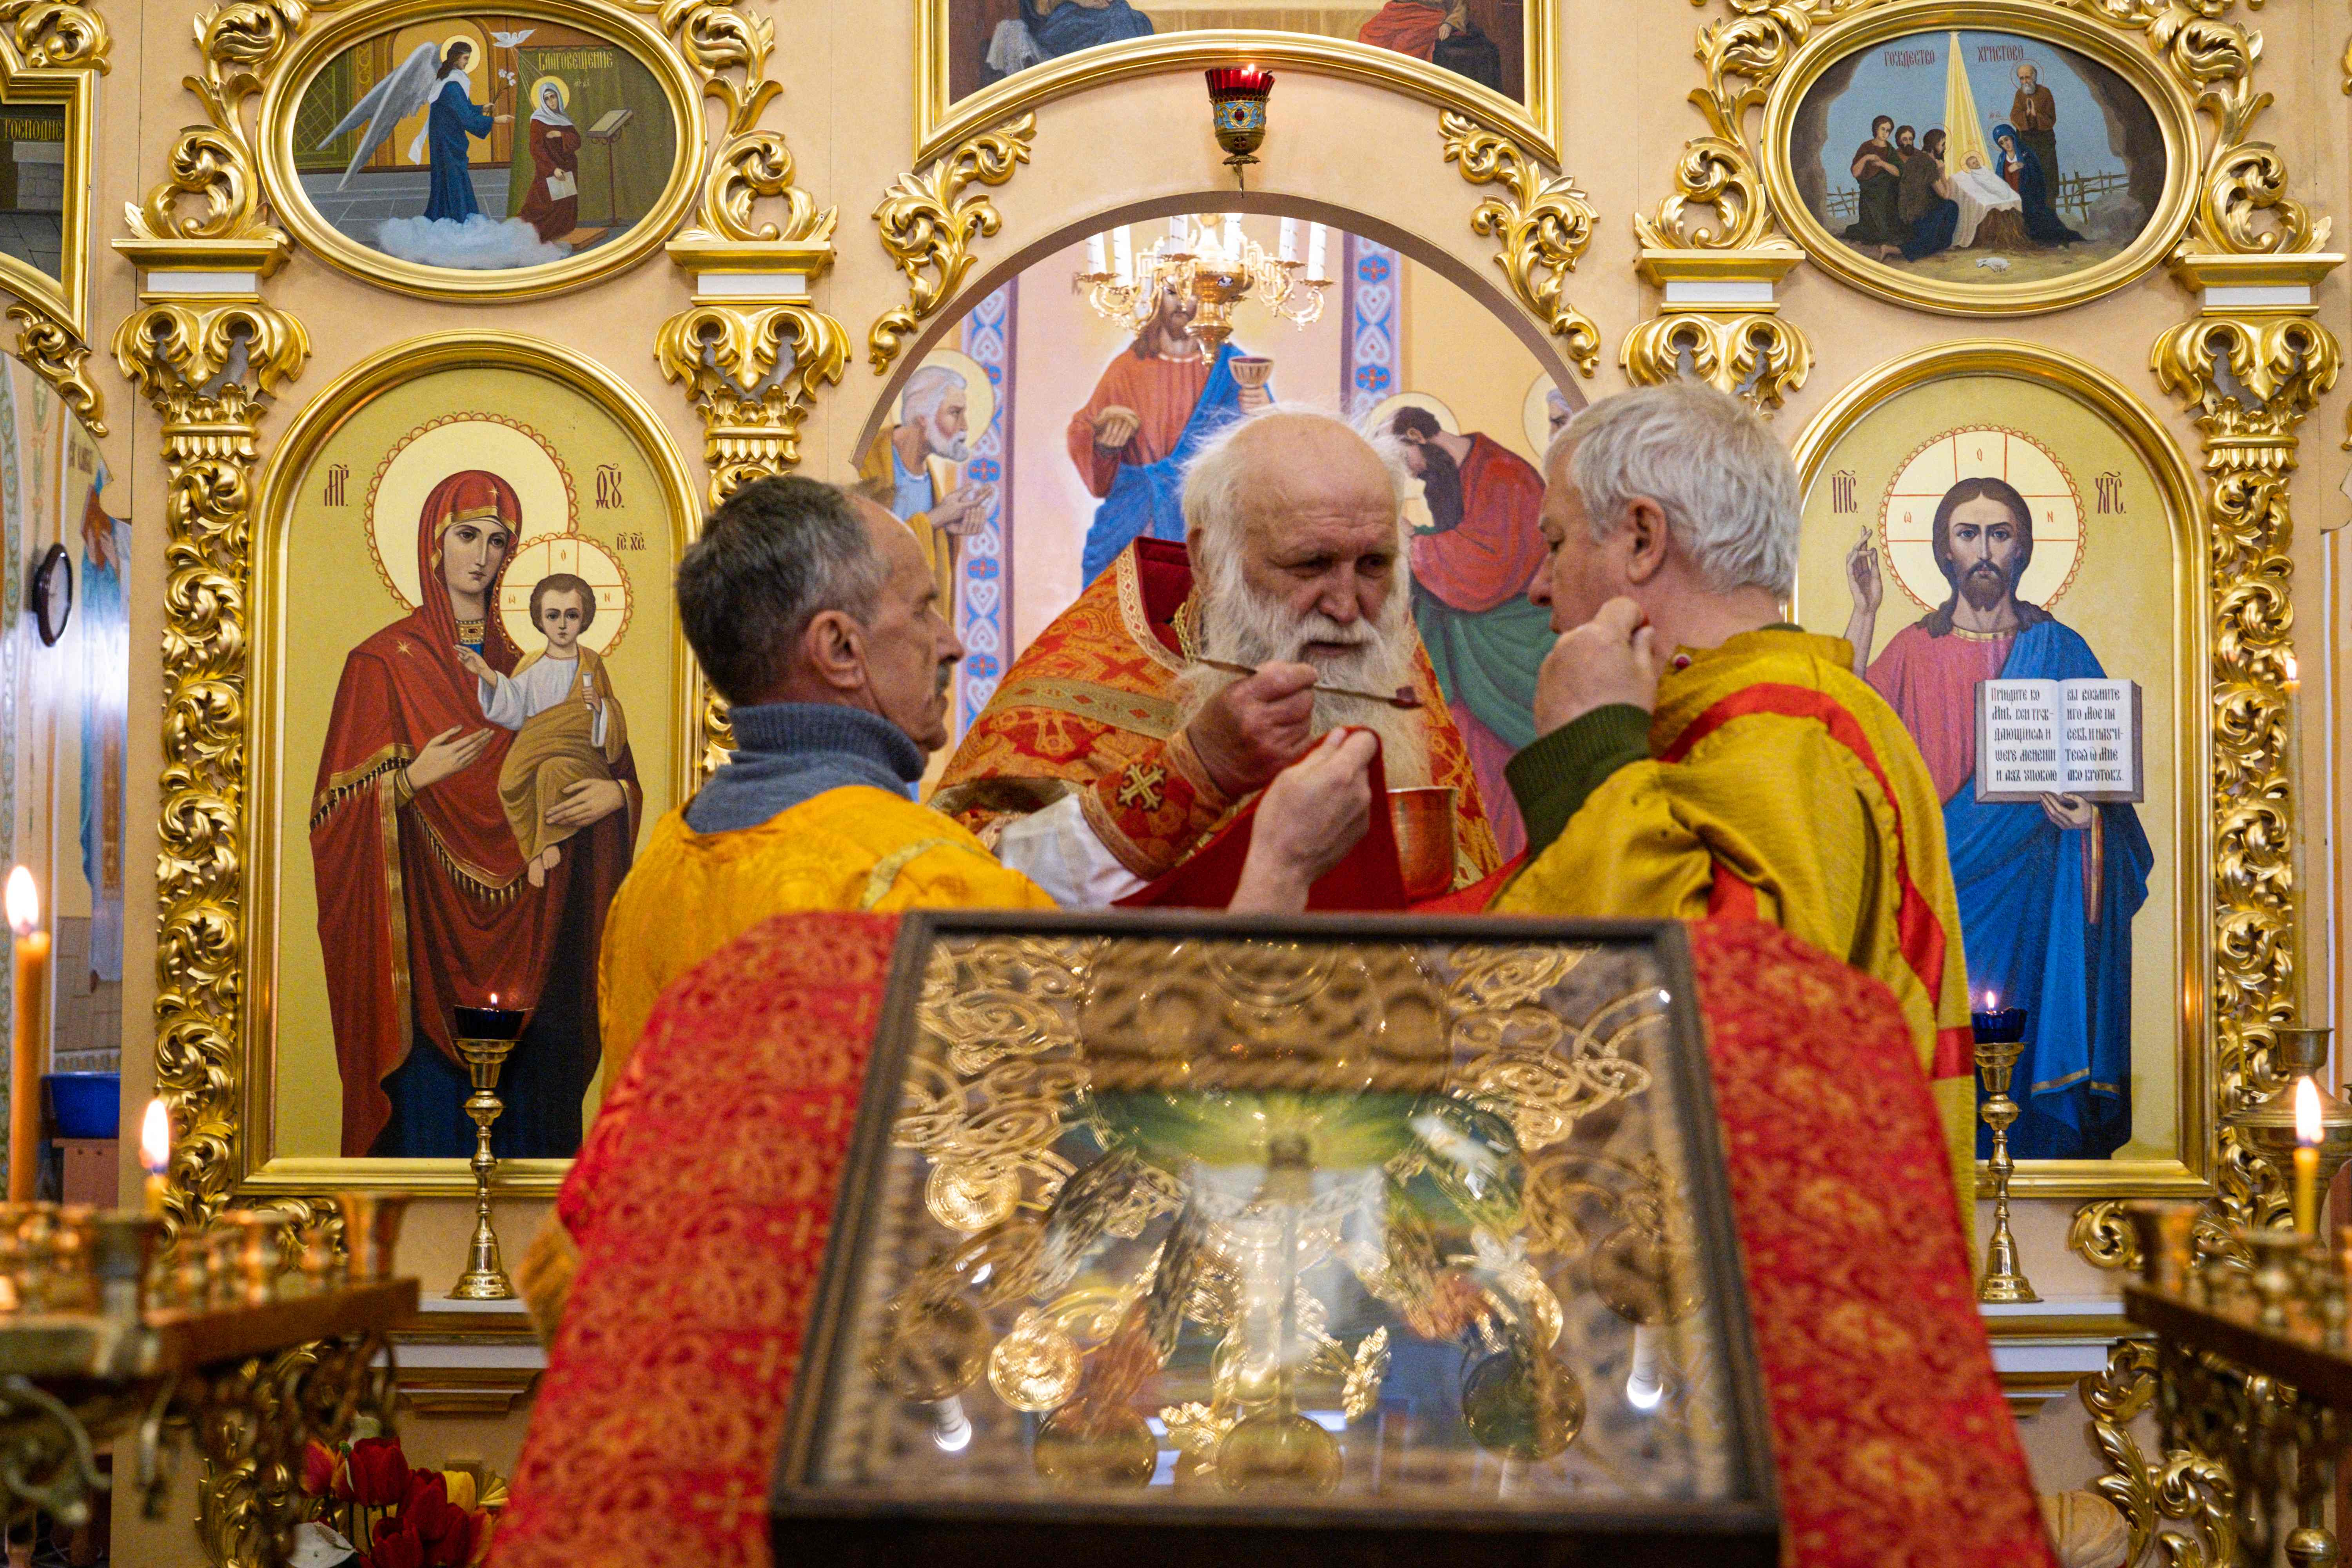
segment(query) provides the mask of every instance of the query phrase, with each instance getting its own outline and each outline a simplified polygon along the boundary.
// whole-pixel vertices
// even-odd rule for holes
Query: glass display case
[[[1103,1552],[1124,1568],[1223,1551],[1281,1551],[1289,1563],[1579,1561],[1773,1564],[1780,1550],[1767,1426],[1687,952],[1674,924],[953,912],[907,917],[772,1498],[779,1562],[1005,1563],[1020,1552]]]

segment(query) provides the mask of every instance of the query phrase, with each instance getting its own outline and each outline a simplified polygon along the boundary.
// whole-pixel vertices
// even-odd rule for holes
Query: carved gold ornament
[[[1565,299],[1566,279],[1590,244],[1596,214],[1571,177],[1545,177],[1539,166],[1513,142],[1450,109],[1440,116],[1445,162],[1458,165],[1465,180],[1474,184],[1501,184],[1508,195],[1484,198],[1471,215],[1471,226],[1477,236],[1497,239],[1502,248],[1494,260],[1505,272],[1517,299],[1554,334],[1565,339],[1565,352],[1587,377],[1596,372],[1601,345],[1598,324]]]
[[[708,76],[764,56],[772,23],[719,5],[663,5],[591,0],[515,0],[500,14],[583,36],[635,62],[652,78],[670,123],[670,156],[642,216],[614,228],[607,240],[557,259],[523,266],[473,268],[403,259],[345,234],[314,209],[302,184],[295,132],[310,89],[340,58],[409,27],[447,26],[472,14],[457,0],[389,0],[389,4],[301,5],[279,0],[294,18],[282,58],[268,65],[258,108],[256,174],[272,216],[289,228],[305,250],[339,269],[379,286],[430,300],[453,301],[546,298],[617,274],[656,252],[694,204],[702,171],[704,93],[726,98],[709,88]],[[630,136],[656,134],[659,120],[641,109]],[[529,110],[518,107],[517,141],[520,144]],[[719,40],[700,36],[715,21],[721,26]]]
[[[1726,13],[1701,26],[1695,48],[1706,78],[1690,99],[1707,124],[1687,142],[1674,172],[1675,191],[1634,224],[1645,248],[1723,250],[1753,247],[1783,230],[1805,241],[1813,260],[1857,287],[1915,305],[1980,315],[2049,310],[2121,286],[2156,263],[2185,233],[2197,249],[2233,252],[2311,248],[2324,242],[2325,227],[2285,196],[2284,163],[2272,146],[2251,140],[2252,122],[2269,100],[2251,79],[2262,38],[2231,17],[2236,0],[2060,0],[2054,8],[1995,0],[1956,7],[1946,0],[1724,0]],[[2147,102],[2167,141],[2167,188],[2140,238],[2121,256],[2069,280],[1937,291],[1906,280],[1899,272],[1828,245],[1796,201],[1793,179],[1781,153],[1789,122],[1808,87],[1825,68],[1874,41],[1906,31],[1958,27],[2009,28],[2083,52],[2126,77]],[[2127,47],[2116,33],[2143,35],[2146,49]]]
[[[66,0],[0,0],[0,94],[11,107],[55,107],[62,111],[66,187],[62,198],[58,271],[53,276],[16,256],[0,255],[0,289],[13,297],[5,314],[18,325],[14,352],[26,366],[48,383],[93,436],[106,435],[103,395],[86,374],[89,290],[96,78],[110,70],[110,31],[95,8]]]
[[[921,171],[900,175],[873,214],[884,247],[910,285],[908,304],[884,311],[868,331],[868,358],[877,374],[886,372],[907,341],[960,287],[975,261],[970,247],[974,239],[994,235],[1002,225],[999,213],[985,195],[969,191],[972,184],[1001,187],[1028,158],[1035,129],[1034,112],[1027,113],[961,143]]]
[[[1753,402],[1760,411],[1770,412],[1804,384],[1811,364],[1811,349],[1804,336],[1779,316],[1776,306],[1770,313],[1754,310],[1722,312],[1672,308],[1633,328],[1620,349],[1620,363],[1629,380],[1636,385],[1658,384],[1687,375]]]
[[[161,415],[167,475],[163,727],[159,864],[155,1092],[170,1104],[175,1137],[163,1211],[166,1237],[205,1224],[226,1205],[236,1182],[242,1074],[238,1029],[244,956],[245,787],[247,746],[247,645],[255,433],[271,391],[299,374],[310,349],[298,321],[251,296],[153,302],[122,322],[112,345],[118,365]]]

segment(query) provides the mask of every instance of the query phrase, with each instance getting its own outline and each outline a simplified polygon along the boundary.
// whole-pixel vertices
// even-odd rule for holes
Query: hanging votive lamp
[[[1244,167],[1257,161],[1254,155],[1263,141],[1266,131],[1267,103],[1275,79],[1270,71],[1254,66],[1212,68],[1204,73],[1212,100],[1216,140],[1229,155],[1224,161],[1236,174],[1237,185],[1244,185]]]

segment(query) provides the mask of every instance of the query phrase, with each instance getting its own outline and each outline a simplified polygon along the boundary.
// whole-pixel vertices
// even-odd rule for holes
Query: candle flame
[[[6,882],[5,908],[8,923],[17,937],[30,936],[39,927],[39,898],[32,874],[26,867],[19,864],[11,870]]]
[[[1994,992],[1989,989],[1984,993],[1981,1011],[1989,1013],[1997,1011],[1997,997]]]
[[[170,1161],[172,1134],[168,1107],[163,1098],[151,1099],[144,1116],[140,1139],[140,1157],[142,1167],[150,1175],[160,1175],[167,1169]]]
[[[2294,1112],[2297,1142],[2305,1146],[2316,1146],[2322,1140],[2322,1117],[2319,1092],[2312,1078],[2306,1075],[2298,1079],[2294,1094]]]
[[[497,1008],[499,1005],[498,994],[494,991],[489,994],[488,1005],[493,1008]]]
[[[2299,666],[2294,653],[2291,649],[2283,651],[2282,658],[2285,681],[2290,684],[2297,683],[2299,677]]]

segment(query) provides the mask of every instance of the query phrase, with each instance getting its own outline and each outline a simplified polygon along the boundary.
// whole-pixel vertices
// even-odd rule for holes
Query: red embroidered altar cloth
[[[671,987],[568,1178],[560,1205],[583,1256],[492,1552],[492,1568],[685,1563],[764,1568],[771,1561],[765,1501],[897,925],[895,917],[826,913],[780,916],[755,928]],[[1900,1011],[1885,988],[1770,926],[1720,920],[1692,926],[1692,940],[1779,1468],[1788,1562],[1804,1568],[2056,1568],[1977,1310],[1938,1121]]]

